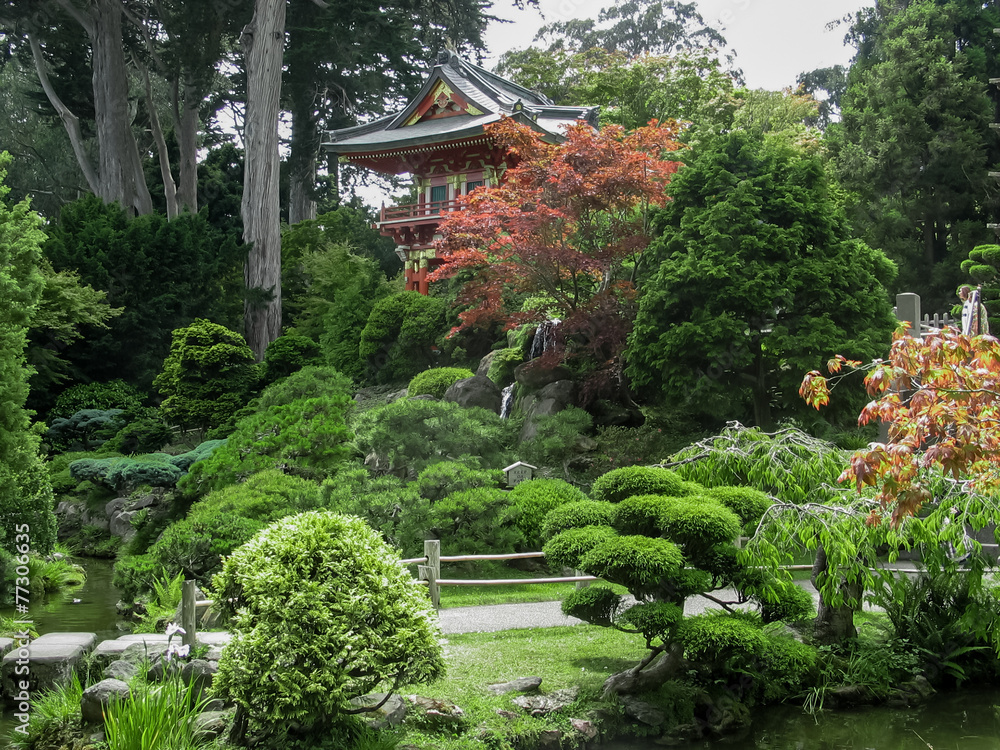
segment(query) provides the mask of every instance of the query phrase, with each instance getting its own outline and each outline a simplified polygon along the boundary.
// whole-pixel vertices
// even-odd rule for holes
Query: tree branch
[[[71,142],[73,150],[91,192],[100,195],[100,179],[86,152],[79,124],[79,119],[62,101],[54,90],[46,70],[42,51],[37,40],[33,35],[29,34],[28,39],[31,49],[36,71],[41,85],[50,103],[54,107],[63,123]]]
[[[55,0],[56,3],[67,13],[82,27],[89,37],[93,37],[96,32],[96,26],[94,20],[70,2],[70,0]]]

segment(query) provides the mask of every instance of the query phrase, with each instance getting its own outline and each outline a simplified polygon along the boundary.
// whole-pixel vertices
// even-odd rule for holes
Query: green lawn
[[[547,729],[570,730],[570,719],[589,719],[604,680],[610,675],[633,666],[645,653],[641,638],[605,628],[580,626],[451,635],[445,643],[446,677],[433,685],[405,687],[401,692],[449,700],[465,710],[465,731],[437,733],[409,729],[401,736],[401,743],[439,750],[481,750],[486,747],[504,750]],[[544,694],[562,688],[579,687],[578,699],[566,711],[539,718],[531,717],[510,701],[518,694],[494,696],[485,689],[487,685],[527,676],[542,677],[541,690]],[[614,707],[602,704],[613,713]]]

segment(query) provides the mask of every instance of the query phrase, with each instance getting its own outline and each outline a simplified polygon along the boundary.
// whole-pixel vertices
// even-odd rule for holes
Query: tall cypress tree
[[[45,239],[41,218],[31,210],[27,200],[8,208],[4,199],[10,190],[2,184],[10,158],[4,151],[0,156],[0,548],[12,553],[18,548],[15,542],[29,544],[33,552],[48,553],[55,540],[55,518],[52,511],[52,488],[38,452],[38,436],[31,429],[30,415],[24,407],[28,392],[27,378],[31,374],[24,357],[28,329],[45,283],[39,268],[41,257],[40,248]]]
[[[897,290],[921,293],[925,309],[942,311],[954,303],[954,288],[963,278],[958,266],[973,246],[990,239],[986,225],[993,182],[986,173],[999,156],[995,134],[988,127],[993,114],[988,78],[998,75],[997,61],[1000,46],[991,29],[1000,25],[997,3],[966,0],[883,0],[856,15],[849,37],[858,47],[843,100],[841,124],[829,130],[840,180],[857,198],[853,217],[859,234],[874,247],[881,248],[900,265]]]
[[[894,268],[883,254],[852,238],[842,209],[833,198],[822,157],[784,133],[765,134],[734,130],[697,150],[694,159],[674,177],[668,189],[673,199],[658,218],[661,235],[645,252],[655,274],[641,285],[639,310],[626,354],[630,378],[648,396],[658,396],[716,417],[751,419],[759,426],[770,429],[778,416],[807,411],[796,393],[803,374],[818,367],[832,351],[867,360],[885,353],[895,323],[884,285],[892,280]],[[858,404],[845,404],[852,417]]]

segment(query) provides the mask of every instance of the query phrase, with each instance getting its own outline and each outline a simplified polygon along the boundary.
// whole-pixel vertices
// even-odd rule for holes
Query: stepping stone
[[[3,693],[10,699],[21,691],[23,683],[27,682],[30,693],[68,682],[83,656],[94,648],[97,634],[75,632],[71,633],[54,633],[43,635],[24,648],[11,650],[4,656],[1,668]],[[26,669],[27,674],[15,674]]]
[[[224,646],[230,642],[232,638],[232,634],[228,632],[197,632],[197,642],[201,644],[212,646]]]

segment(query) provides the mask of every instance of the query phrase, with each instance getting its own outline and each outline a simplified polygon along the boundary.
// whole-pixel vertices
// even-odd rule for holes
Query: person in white
[[[974,290],[968,285],[962,285],[958,291],[958,295],[963,302],[961,330],[964,335],[982,335],[989,334],[989,327],[986,309],[981,303],[979,289]]]

